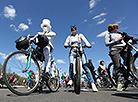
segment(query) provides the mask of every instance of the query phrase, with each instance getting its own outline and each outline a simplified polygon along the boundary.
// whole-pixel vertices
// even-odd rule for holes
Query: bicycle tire
[[[57,92],[58,88],[59,90],[60,83],[59,78],[59,74],[58,70],[56,66],[56,63],[53,61],[51,65],[52,69],[51,67],[52,71],[54,69],[56,71],[56,75],[53,77],[50,76],[50,78],[47,82],[48,87],[51,92]]]
[[[81,77],[80,72],[80,57],[77,57],[76,60],[76,65],[75,63],[76,67],[76,71],[75,80],[75,86],[74,84],[75,89],[74,87],[75,90],[74,90],[76,94],[80,94],[80,75]]]
[[[34,82],[35,82],[35,85],[30,89],[26,89],[26,86],[23,86],[23,85],[22,81],[27,79],[26,77],[28,76],[25,76],[29,73],[28,72],[24,73],[26,72],[23,73],[22,68],[23,67],[24,63],[25,62],[20,61],[24,59],[19,59],[19,57],[22,58],[24,57],[27,58],[28,52],[24,50],[25,51],[21,50],[19,51],[17,51],[10,54],[6,59],[3,66],[3,75],[4,81],[9,90],[15,94],[21,96],[28,95],[35,91],[38,86],[40,74],[40,71],[39,66],[35,58],[32,55],[31,62],[32,60],[32,64],[30,68],[34,68],[35,65],[36,67],[36,73],[35,71],[36,78]],[[15,76],[19,76],[17,78],[19,77],[20,78],[19,81],[21,82],[17,84],[19,85],[12,86],[9,81],[9,77],[7,73],[7,70],[9,70],[8,68],[11,62],[12,62],[13,65],[14,63],[16,64],[11,67],[13,69],[10,71],[18,71],[16,72],[20,71],[19,73],[15,73]],[[25,67],[23,68],[24,70],[25,68]],[[17,68],[16,66],[17,63]],[[26,60],[25,58],[24,60]],[[14,69],[15,68],[17,69]]]
[[[132,74],[136,79],[138,82],[138,70],[136,65],[138,61],[137,62],[138,57],[137,59],[138,55],[138,53],[135,54],[135,55],[131,57],[130,62],[130,70],[132,73]]]
[[[126,77],[126,73],[123,73],[123,78],[124,78],[121,82],[123,86],[121,86],[125,89],[124,90],[128,87],[129,82],[128,79],[128,74]],[[117,88],[117,84],[114,78],[114,81],[113,79],[110,73],[111,73],[110,70],[111,66],[113,66],[113,63],[110,63],[107,70],[109,77],[110,80],[113,85]],[[123,70],[125,68],[123,64],[121,64],[121,69]],[[114,75],[114,77],[115,77],[115,76]]]
[[[113,86],[114,85],[116,88],[117,86],[117,85],[113,79],[110,71],[111,70],[111,66],[113,66],[113,63],[110,63],[108,66],[107,72],[110,80]]]

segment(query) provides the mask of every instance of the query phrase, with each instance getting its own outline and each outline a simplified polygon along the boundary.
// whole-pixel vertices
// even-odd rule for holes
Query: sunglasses
[[[119,29],[119,27],[117,26],[114,27],[117,29]]]

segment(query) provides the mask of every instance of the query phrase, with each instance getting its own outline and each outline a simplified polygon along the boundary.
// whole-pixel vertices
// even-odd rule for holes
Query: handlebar
[[[86,45],[78,46],[69,45],[68,47],[71,48],[80,48],[80,47],[84,48],[88,47]]]
[[[127,41],[132,40],[132,43],[135,44],[137,43],[138,39],[134,38],[133,36],[129,36],[127,33],[123,32],[124,33],[119,32],[117,33],[121,34],[125,42],[129,42]]]

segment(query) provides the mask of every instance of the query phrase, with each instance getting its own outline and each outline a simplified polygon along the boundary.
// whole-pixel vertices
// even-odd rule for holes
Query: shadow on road
[[[138,93],[116,93],[111,95],[121,97],[127,98],[136,99],[137,101],[138,97]]]

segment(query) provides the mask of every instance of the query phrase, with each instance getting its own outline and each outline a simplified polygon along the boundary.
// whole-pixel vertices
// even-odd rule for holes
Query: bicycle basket
[[[19,38],[14,42],[16,43],[16,47],[18,50],[25,49],[26,50],[29,46],[29,41],[27,37],[28,36],[23,36]]]

